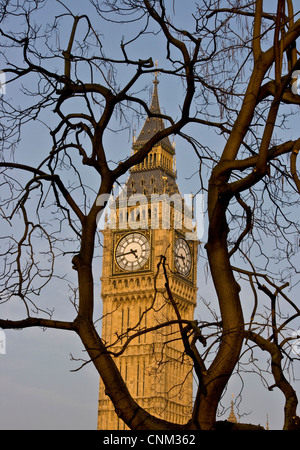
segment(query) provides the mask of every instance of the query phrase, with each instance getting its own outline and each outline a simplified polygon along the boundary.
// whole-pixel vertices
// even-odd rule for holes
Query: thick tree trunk
[[[227,245],[228,226],[225,215],[229,200],[226,196],[220,194],[219,183],[214,184],[213,179],[210,184],[209,203],[209,219],[210,223],[208,241],[206,247],[212,277],[218,298],[223,330],[220,345],[217,354],[204,379],[206,394],[201,396],[198,414],[198,421],[201,429],[210,429],[214,428],[216,419],[216,411],[222,393],[230,377],[239,358],[243,340],[244,320],[239,295],[240,288],[235,279],[233,273],[230,263]]]
[[[113,359],[108,353],[104,344],[95,329],[93,324],[88,321],[78,317],[75,322],[76,330],[88,354],[100,375],[105,386],[105,391],[113,403],[116,413],[126,424],[131,430],[178,430],[183,429],[186,427],[167,422],[158,418],[154,417],[138,405],[131,395]]]

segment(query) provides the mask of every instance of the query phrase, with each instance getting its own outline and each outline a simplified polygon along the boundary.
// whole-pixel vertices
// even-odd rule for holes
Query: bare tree
[[[187,29],[176,14],[176,0],[168,11],[165,0],[90,1],[97,17],[85,11],[75,14],[60,0],[51,22],[38,26],[49,4],[45,0],[17,2],[1,1],[0,17],[1,53],[8,91],[15,86],[24,96],[18,103],[6,95],[1,97],[2,179],[1,213],[4,231],[1,240],[1,304],[17,298],[24,309],[24,320],[0,320],[2,329],[40,326],[74,331],[80,338],[122,420],[133,429],[212,429],[216,427],[216,416],[221,397],[234,371],[241,369],[244,359],[260,351],[268,353],[274,382],[268,389],[279,388],[285,396],[285,430],[297,427],[297,397],[286,371],[298,357],[291,351],[293,322],[299,315],[299,306],[287,289],[298,283],[297,252],[294,238],[299,236],[298,203],[300,187],[297,159],[300,140],[291,124],[300,102],[298,89],[300,17],[296,2],[280,0],[271,4],[266,1],[203,1],[198,4],[192,17],[193,25]],[[207,192],[208,238],[205,246],[209,271],[217,295],[219,311],[211,322],[192,322],[183,324],[177,315],[185,351],[193,362],[198,384],[192,418],[185,426],[167,423],[150,415],[134,401],[95,325],[93,264],[97,242],[97,218],[103,207],[97,204],[98,195],[110,193],[114,184],[130,167],[143,161],[154,145],[169,134],[182,136],[198,156],[200,189]],[[113,127],[115,117],[119,118],[122,127],[129,127],[129,113],[153,115],[138,92],[140,81],[156,70],[151,53],[132,60],[130,51],[144,35],[165,45],[165,60],[158,70],[165,76],[183,80],[183,94],[178,119],[161,114],[167,125],[137,152],[114,165],[110,161],[113,152],[105,140],[105,133]],[[77,316],[71,321],[55,320],[49,307],[42,309],[39,303],[43,288],[59,276],[56,266],[61,257],[70,259],[78,277],[73,299]],[[47,150],[41,141],[40,159],[31,163],[17,153],[22,147],[22,130],[43,122],[53,140]],[[96,31],[102,22],[134,25],[135,35],[121,41],[118,56],[106,54],[101,33]],[[220,137],[219,149],[209,148],[196,139],[198,129],[216,130]],[[245,292],[248,286],[253,294],[253,308],[249,317],[245,317]],[[166,275],[166,289],[176,310]],[[139,335],[138,331],[128,338],[127,345]],[[286,140],[288,126],[294,136]],[[24,228],[20,233],[20,218]]]

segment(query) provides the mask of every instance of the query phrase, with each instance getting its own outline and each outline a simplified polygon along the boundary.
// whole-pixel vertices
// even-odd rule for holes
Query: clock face
[[[190,248],[188,244],[184,239],[180,238],[178,238],[175,243],[174,255],[175,257],[175,266],[179,274],[183,276],[187,276],[190,274],[192,265],[192,260]]]
[[[141,269],[145,265],[149,258],[150,252],[150,245],[148,239],[142,234],[137,232],[128,234],[121,239],[116,248],[115,253],[115,258],[118,265],[121,269],[128,271],[133,271]]]

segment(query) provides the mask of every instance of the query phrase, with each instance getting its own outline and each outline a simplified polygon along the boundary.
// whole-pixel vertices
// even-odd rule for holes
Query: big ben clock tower
[[[197,240],[189,239],[192,226],[191,212],[185,205],[176,182],[175,150],[169,139],[165,138],[154,147],[142,163],[132,168],[124,190],[115,201],[111,211],[113,226],[108,226],[104,229],[102,284],[103,315],[102,324],[102,338],[115,357],[115,361],[132,395],[138,403],[150,413],[167,421],[182,424],[187,422],[191,417],[193,385],[192,365],[190,359],[185,355],[180,333],[179,321],[193,320],[196,303],[196,286]],[[100,379],[98,422],[98,430],[113,430],[126,429],[125,425],[117,416],[113,405],[104,392],[104,386]],[[162,118],[147,118],[138,138],[132,144],[135,152],[158,131],[165,128]],[[160,115],[158,95],[158,81],[156,74],[150,110]]]

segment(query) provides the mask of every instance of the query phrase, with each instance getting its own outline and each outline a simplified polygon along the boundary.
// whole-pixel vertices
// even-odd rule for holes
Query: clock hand
[[[130,253],[131,251],[132,255],[133,253],[136,258],[137,260],[138,258],[138,257],[136,253],[137,253],[137,249],[135,250],[134,250],[131,249]]]
[[[131,249],[131,250],[125,253],[123,253],[116,255],[116,258],[118,258],[122,256],[125,256],[130,254],[134,254],[135,257],[138,258],[137,254],[136,256],[137,250],[135,250]]]
[[[176,255],[177,258],[182,258],[180,259],[185,260],[185,257],[181,255]]]

